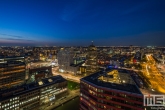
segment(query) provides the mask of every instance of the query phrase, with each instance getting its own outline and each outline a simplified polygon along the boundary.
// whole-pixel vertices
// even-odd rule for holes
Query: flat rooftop
[[[81,79],[81,81],[86,81],[94,85],[102,87],[109,89],[119,90],[125,92],[135,93],[138,94],[142,94],[138,87],[130,75],[130,74],[127,70],[123,69],[107,69],[104,71],[97,72],[93,74],[92,74]]]
[[[75,67],[80,66],[84,63],[86,62],[84,61],[81,62],[77,64],[72,64],[69,66]]]
[[[44,66],[32,66],[28,69],[32,69],[30,70],[35,69],[37,70],[38,69],[44,68],[42,69],[46,68],[44,69],[49,68],[53,68],[50,66],[42,65]]]
[[[0,89],[0,101],[5,100],[9,98],[15,97],[20,95],[23,94],[27,93],[34,90],[40,89],[47,86],[54,84],[59,83],[66,81],[66,79],[65,79],[60,75],[56,75],[58,76],[55,76],[48,78],[43,79],[37,82],[38,81],[27,84],[25,84],[20,86],[12,87],[13,88]]]
[[[0,59],[12,59],[12,58],[16,59],[20,58],[24,58],[24,56],[0,56]]]

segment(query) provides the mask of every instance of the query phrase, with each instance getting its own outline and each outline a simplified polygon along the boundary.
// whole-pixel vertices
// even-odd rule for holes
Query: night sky
[[[98,46],[120,46],[122,45],[127,46],[131,45],[148,46],[146,45],[155,46],[165,46],[165,0],[0,0],[0,45],[18,45],[51,46],[81,46],[90,45],[91,41],[94,41],[94,44]]]

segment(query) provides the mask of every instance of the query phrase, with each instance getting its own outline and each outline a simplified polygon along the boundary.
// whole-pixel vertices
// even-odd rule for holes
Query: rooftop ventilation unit
[[[39,85],[43,85],[43,82],[41,81],[38,82]]]
[[[53,82],[53,80],[52,79],[48,79],[49,82]]]

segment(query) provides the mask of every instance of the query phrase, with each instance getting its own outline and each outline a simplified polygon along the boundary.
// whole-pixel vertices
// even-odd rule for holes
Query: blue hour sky
[[[109,46],[116,45],[114,46],[125,45],[136,45],[145,46],[150,45],[165,46],[165,0],[0,0],[0,45],[27,45],[42,46],[46,45],[51,46],[51,45],[60,46],[82,46],[89,45],[92,40],[94,41],[95,45],[99,45],[101,46],[105,45]]]

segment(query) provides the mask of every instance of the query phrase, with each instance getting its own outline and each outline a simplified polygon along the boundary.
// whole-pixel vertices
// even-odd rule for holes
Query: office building
[[[102,109],[109,110],[144,110],[143,105],[143,95],[134,81],[131,77],[129,73],[125,70],[120,69],[114,70],[115,69],[112,70],[100,71],[85,77],[80,80],[80,110],[91,110],[89,109],[96,110],[104,110]]]
[[[93,41],[92,43],[88,48],[88,50],[86,60],[86,67],[87,65],[86,71],[90,73],[93,72],[95,72],[98,68],[97,55],[97,48],[93,45]]]
[[[26,66],[24,57],[2,57],[4,58],[0,58],[0,88],[10,88],[12,86],[19,85],[23,83],[24,83],[25,79],[26,71]]]
[[[48,105],[55,102],[56,100],[67,95],[68,95],[67,84],[67,80],[65,80],[62,76],[58,75],[59,76],[55,76],[48,78],[42,79],[42,80],[19,86],[14,87],[7,89],[0,90],[0,110],[22,110],[43,109],[42,107],[47,104]]]
[[[62,48],[57,54],[57,56],[59,67],[59,71],[62,72],[71,72],[72,68],[72,67],[69,65],[74,64],[74,60],[73,59],[75,55],[75,53],[71,50]]]

